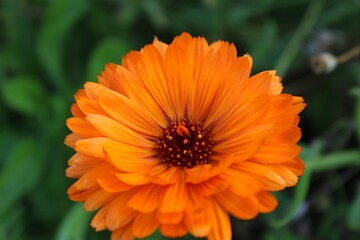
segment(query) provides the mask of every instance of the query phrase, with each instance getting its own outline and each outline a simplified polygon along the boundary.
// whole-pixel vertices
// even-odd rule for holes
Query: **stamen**
[[[185,168],[192,168],[198,164],[205,164],[209,163],[211,155],[211,147],[213,143],[210,134],[209,129],[203,127],[203,122],[194,122],[190,120],[183,120],[181,121],[177,121],[171,122],[167,128],[163,129],[163,135],[158,137],[159,138],[154,149],[158,152],[158,156],[162,162],[167,164],[171,167],[173,166]]]
[[[179,124],[176,131],[180,136],[184,137],[184,135],[189,136],[190,136],[189,130],[183,125],[181,124]]]

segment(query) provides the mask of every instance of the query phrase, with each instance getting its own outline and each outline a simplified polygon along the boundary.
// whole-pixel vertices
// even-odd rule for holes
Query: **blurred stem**
[[[360,55],[360,45],[358,46],[357,46],[344,53],[337,57],[337,60],[339,64],[342,63],[346,62],[350,60],[355,57]]]
[[[322,171],[339,168],[342,167],[348,167],[352,165],[360,165],[360,151],[358,150],[350,150],[348,151],[338,152],[312,159],[306,164],[307,170],[312,172],[317,171]]]
[[[286,74],[290,65],[298,53],[306,38],[313,28],[317,20],[326,1],[327,0],[312,0],[312,1],[305,14],[301,22],[282,53],[279,58],[275,65],[275,70],[276,68],[279,76],[284,77]]]
[[[355,95],[356,93],[356,98],[355,113],[356,129],[356,134],[358,142],[359,144],[360,142],[360,90],[359,88],[355,88],[357,89],[354,89]]]
[[[294,199],[290,208],[282,218],[277,220],[274,220],[270,223],[275,227],[282,227],[289,223],[294,217],[298,211],[299,208],[304,201],[308,192],[311,181],[311,177],[314,172],[318,171],[322,171],[344,167],[348,167],[352,165],[360,165],[360,150],[348,150],[350,151],[338,152],[334,153],[323,156],[312,157],[306,164],[306,169],[304,175],[301,177],[297,187],[296,187]]]
[[[222,37],[221,26],[221,4],[222,0],[213,0],[214,12],[214,18],[213,29],[214,39],[218,39]]]
[[[296,189],[295,195],[291,207],[284,217],[279,220],[274,220],[270,223],[275,227],[282,227],[284,226],[291,221],[297,212],[299,208],[303,202],[308,192],[311,180],[311,171],[306,171],[304,175],[302,176],[298,185]]]

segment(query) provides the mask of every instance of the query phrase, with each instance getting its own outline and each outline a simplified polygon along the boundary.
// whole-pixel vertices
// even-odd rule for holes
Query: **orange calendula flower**
[[[85,211],[99,210],[90,224],[97,230],[112,230],[112,239],[124,239],[145,238],[159,228],[162,234],[169,237],[179,237],[189,233],[197,237],[219,240],[231,240],[230,214],[240,219],[252,219],[260,213],[266,213],[275,209],[277,202],[271,193],[297,184],[298,176],[303,173],[304,165],[298,155],[301,149],[297,144],[301,136],[298,113],[304,108],[303,98],[282,93],[282,86],[274,71],[265,71],[250,77],[252,58],[247,55],[238,57],[235,46],[220,40],[209,45],[204,38],[194,38],[185,32],[168,45],[155,39],[153,43],[146,46],[139,52],[133,50],[123,58],[122,65],[107,64],[103,73],[98,77],[99,83],[88,82],[75,96],[76,102],[71,108],[73,117],[67,120],[67,125],[72,132],[64,142],[77,151],[69,161],[69,167],[66,171],[67,177],[79,179],[67,190],[72,201],[84,202]]]

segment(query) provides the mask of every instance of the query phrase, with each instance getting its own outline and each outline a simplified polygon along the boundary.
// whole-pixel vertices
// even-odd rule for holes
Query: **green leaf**
[[[33,77],[29,76],[19,76],[15,78],[4,83],[1,87],[1,91],[3,99],[5,103],[9,108],[24,114],[35,115],[39,113],[43,113],[46,105],[46,96],[45,91],[39,80]]]
[[[121,62],[122,56],[128,52],[130,48],[127,42],[123,40],[113,37],[109,37],[98,44],[91,54],[88,66],[86,81],[96,81],[96,76],[100,74],[100,72],[104,69],[104,65],[109,62],[116,63],[120,64]]]
[[[348,215],[347,222],[348,225],[350,229],[357,231],[360,231],[360,183],[358,183],[357,193],[355,198],[351,204]]]
[[[20,204],[16,204],[18,205],[13,206],[11,210],[12,211],[7,212],[5,218],[2,218],[2,221],[0,221],[0,239],[8,239],[6,240],[12,239],[10,240],[24,239],[24,215],[25,210],[23,206]]]
[[[91,213],[88,213],[83,210],[82,204],[78,203],[79,204],[76,204],[68,211],[59,228],[56,235],[55,240],[78,240],[85,239],[87,231],[89,227],[90,219],[92,215]]]
[[[1,198],[0,211],[0,216],[6,213],[7,210],[10,210],[13,203],[26,194],[34,187],[39,179],[42,172],[43,162],[44,157],[38,149],[39,149],[38,143],[33,140],[23,140],[16,143],[8,155],[0,176],[0,194]]]
[[[87,9],[88,2],[84,0],[64,0],[60,1],[52,1],[52,5],[48,9],[39,33],[36,48],[38,57],[41,63],[46,70],[55,86],[63,86],[65,79],[62,67],[64,45],[69,34],[72,28],[79,19],[83,16]]]

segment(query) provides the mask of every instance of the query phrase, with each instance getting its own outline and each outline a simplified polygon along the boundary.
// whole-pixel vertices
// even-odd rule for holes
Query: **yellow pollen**
[[[198,134],[198,136],[197,136],[200,140],[203,136],[200,134]]]
[[[186,139],[184,139],[183,142],[183,144],[187,144],[189,141]]]

